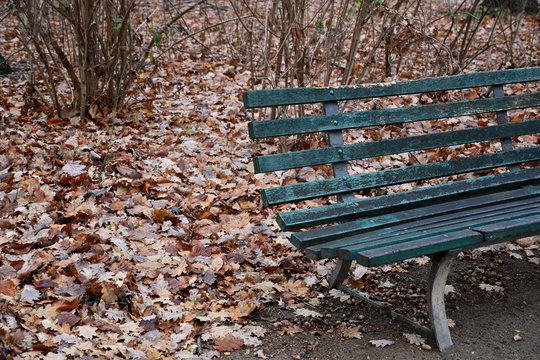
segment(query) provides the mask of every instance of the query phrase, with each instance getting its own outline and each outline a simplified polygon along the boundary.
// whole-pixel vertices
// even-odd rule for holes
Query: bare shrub
[[[50,100],[58,115],[62,116],[63,110],[74,110],[80,114],[81,118],[98,113],[105,115],[117,111],[124,106],[130,88],[148,60],[154,61],[152,49],[159,46],[175,22],[188,12],[206,0],[189,3],[187,7],[169,2],[165,4],[173,14],[165,23],[156,25],[149,20],[150,13],[145,13],[148,4],[144,4],[139,0],[75,0],[67,2],[60,0],[18,0],[14,2],[15,14],[21,25],[20,35],[30,58],[31,78],[35,91],[39,93],[42,100]],[[40,79],[49,95],[41,94]],[[154,7],[160,5],[151,3]]]

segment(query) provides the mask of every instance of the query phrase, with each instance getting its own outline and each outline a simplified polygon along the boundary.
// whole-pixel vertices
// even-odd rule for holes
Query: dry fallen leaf
[[[230,308],[228,312],[230,316],[233,321],[238,321],[240,318],[245,317],[249,315],[256,309],[256,305],[250,301],[249,300],[245,300],[240,302],[239,302],[237,306]]]
[[[319,313],[315,311],[310,310],[305,308],[298,308],[300,309],[296,309],[295,314],[299,316],[310,317],[314,317],[319,318],[323,316]]]
[[[224,337],[225,338],[220,338],[214,339],[215,345],[215,349],[221,352],[229,352],[234,351],[241,348],[244,344],[244,340],[240,338],[235,337],[230,334],[229,334]]]
[[[29,285],[25,285],[21,294],[20,301],[30,303],[32,303],[38,300],[41,296],[41,292],[35,289],[33,286]]]
[[[334,298],[340,298],[338,299],[342,302],[344,302],[350,299],[350,296],[342,291],[337,289],[333,289],[329,291],[328,294]]]
[[[360,330],[360,326],[354,326],[350,327],[342,327],[341,330],[343,337],[348,338],[352,338],[361,339],[363,336]]]
[[[387,340],[381,339],[383,340],[370,340],[370,343],[375,346],[378,347],[385,347],[391,345],[395,343],[395,341]]]
[[[80,161],[71,161],[66,163],[62,169],[62,173],[63,172],[69,175],[69,176],[76,177],[86,172],[86,166],[81,164]]]
[[[403,335],[410,343],[415,345],[420,346],[425,344],[425,339],[419,335],[415,334],[405,333],[403,333]]]
[[[455,292],[455,289],[453,285],[445,285],[445,287],[444,294],[447,295],[451,293]]]
[[[498,292],[503,292],[504,290],[504,288],[500,286],[495,285],[491,285],[483,283],[482,282],[479,286],[480,288],[489,292],[493,291]]]
[[[16,290],[16,286],[14,282],[12,280],[8,279],[9,280],[0,280],[0,293],[4,294],[5,295],[13,297],[15,294]]]
[[[71,326],[72,326],[78,323],[81,319],[82,318],[69,312],[62,312],[57,315],[56,319],[60,325],[65,323]]]
[[[282,327],[280,331],[278,331],[279,336],[280,335],[284,335],[300,333],[304,331],[304,329],[298,325],[292,325],[290,326]]]

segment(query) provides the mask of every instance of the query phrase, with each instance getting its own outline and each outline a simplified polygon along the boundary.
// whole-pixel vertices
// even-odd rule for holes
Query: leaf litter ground
[[[150,66],[133,96],[142,102],[114,118],[99,113],[89,122],[57,118],[46,110],[36,112],[25,97],[24,57],[16,65],[19,71],[0,79],[2,121],[0,125],[0,249],[0,357],[26,359],[115,358],[146,359],[179,358],[350,358],[362,352],[366,358],[416,358],[439,357],[427,350],[435,345],[356,302],[343,293],[325,288],[325,279],[334,267],[332,261],[312,262],[291,246],[274,222],[276,209],[262,210],[257,193],[266,186],[328,176],[326,167],[254,176],[250,159],[256,154],[277,149],[277,143],[249,141],[247,134],[247,116],[241,104],[241,92],[248,90],[249,72],[241,65],[223,58],[187,50],[175,55],[175,60],[163,61],[157,72]],[[529,290],[538,288],[538,239],[462,255],[449,283],[449,315],[455,323],[456,345],[450,358],[526,357],[538,348],[538,292]],[[426,324],[424,297],[427,261],[423,258],[373,269],[354,267],[349,285],[399,307],[404,314]],[[423,152],[411,157],[385,158],[352,164],[353,170],[365,171],[454,154]],[[410,131],[434,131],[442,122],[388,129],[403,134]],[[350,133],[347,140],[388,137],[389,133],[372,129],[363,134]],[[480,120],[472,117],[461,120],[456,126],[472,126]],[[16,47],[14,38],[6,30],[1,41]],[[514,117],[538,116],[538,112],[515,112]],[[537,137],[522,138],[522,144],[539,142]],[[156,92],[160,101],[143,101]],[[413,98],[410,103],[430,100]]]

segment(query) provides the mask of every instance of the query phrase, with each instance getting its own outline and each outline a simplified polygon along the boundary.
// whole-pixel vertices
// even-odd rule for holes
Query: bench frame
[[[471,114],[495,111],[497,115],[497,123],[500,125],[510,123],[506,109],[540,106],[539,94],[533,94],[533,99],[517,105],[518,98],[513,105],[504,98],[503,84],[540,81],[540,67],[534,68],[479,73],[440,78],[435,81],[428,79],[391,84],[369,85],[357,88],[319,89],[284,89],[256,91],[244,93],[244,104],[246,108],[313,103],[322,102],[325,116],[339,115],[338,101],[345,100],[380,97],[389,95],[388,89],[392,88],[390,95],[398,95],[486,86],[492,86],[494,97],[475,101],[488,104],[484,111],[472,110]],[[338,258],[338,262],[328,281],[331,288],[338,288],[377,308],[382,312],[404,321],[423,334],[429,333],[433,335],[440,350],[446,351],[452,344],[445,308],[444,294],[447,278],[454,258],[462,249],[488,245],[489,241],[480,244],[428,254],[432,260],[432,264],[428,280],[427,299],[431,325],[431,329],[425,328],[394,312],[382,304],[361,295],[343,285],[352,264],[352,259]],[[278,120],[272,120],[275,125],[270,124],[272,135],[265,134],[266,129],[257,122],[250,123],[250,134],[253,138],[293,134]],[[342,130],[354,126],[346,126],[341,129],[333,129],[321,121],[318,129],[327,133],[329,147],[340,147],[344,145]],[[538,233],[540,228],[536,225],[517,235],[512,234],[503,238],[497,238],[493,243],[508,241]],[[347,161],[333,161],[332,166],[334,178],[347,177]],[[355,200],[354,192],[341,192],[336,194],[338,203],[346,203]],[[501,138],[502,151],[512,151],[511,138]],[[449,109],[446,117],[452,117],[453,110],[466,115],[465,111],[450,103],[445,109]],[[255,165],[256,170],[266,171],[263,166],[273,167],[271,163],[257,162],[256,158]],[[263,202],[267,205],[272,205],[272,198],[263,192]],[[518,162],[507,165],[510,171],[519,171],[519,166]],[[437,119],[436,114],[428,115],[423,120]],[[317,255],[307,253],[308,257],[318,259]],[[277,199],[276,203],[290,202]],[[538,185],[538,177],[532,182]],[[338,120],[333,120],[334,125],[338,125]],[[430,108],[424,107],[428,113]],[[286,230],[286,225],[280,224]]]

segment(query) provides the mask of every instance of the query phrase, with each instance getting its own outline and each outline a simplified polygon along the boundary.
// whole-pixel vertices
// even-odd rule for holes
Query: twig
[[[219,23],[213,24],[193,33],[191,33],[188,35],[176,41],[172,44],[160,52],[155,58],[158,58],[175,46],[184,41],[208,30],[231,22],[237,21],[240,19],[236,18],[232,18],[223,21]],[[252,17],[251,15],[247,15],[243,17],[242,18],[242,19]]]

